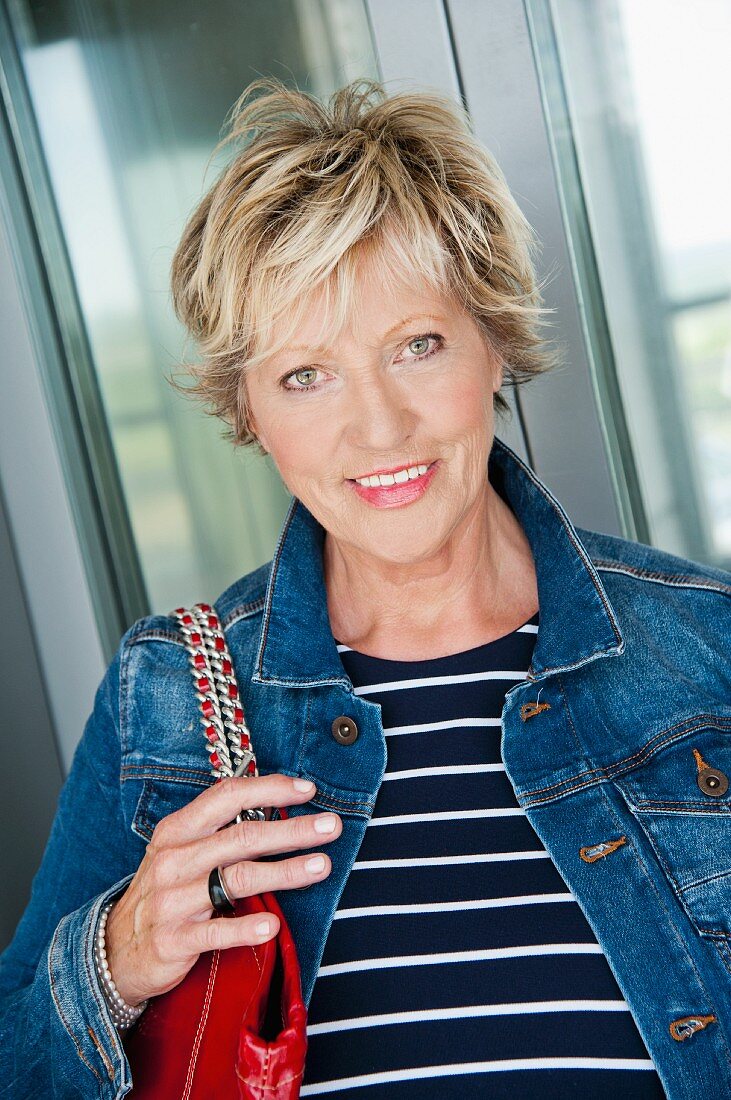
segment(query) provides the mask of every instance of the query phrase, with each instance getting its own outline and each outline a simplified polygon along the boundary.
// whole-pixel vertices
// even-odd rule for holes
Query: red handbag
[[[307,1047],[306,1015],[295,943],[273,892],[235,900],[235,916],[264,912],[274,913],[281,922],[277,936],[260,945],[236,947],[203,953],[183,980],[170,991],[152,999],[135,1026],[122,1037],[132,1073],[133,1100],[295,1100],[299,1097]],[[192,609],[178,608],[174,613],[186,641],[213,772],[219,782],[225,775],[258,775],[232,662],[218,617],[208,604],[196,604]],[[236,820],[265,818],[263,809],[241,811]]]

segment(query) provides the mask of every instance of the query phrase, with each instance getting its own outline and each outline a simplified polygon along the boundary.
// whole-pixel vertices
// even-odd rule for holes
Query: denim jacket
[[[731,768],[731,574],[632,541],[575,527],[548,487],[497,437],[490,453],[487,477],[516,515],[531,545],[537,575],[540,623],[528,676],[507,693],[502,714],[502,756],[517,799],[592,926],[671,1100],[731,1097],[731,790],[723,789]],[[122,1041],[112,1024],[92,962],[93,939],[102,906],[127,888],[158,821],[191,800],[212,782],[185,648],[170,615],[141,618],[127,630],[98,690],[65,786],[28,906],[0,963],[0,1096],[123,1098],[133,1084]],[[309,1002],[331,921],[369,820],[387,762],[380,706],[356,695],[337,651],[328,616],[322,558],[324,530],[298,498],[292,499],[272,561],[234,583],[214,604],[227,635],[260,770],[314,779],[318,790],[311,802],[290,808],[290,815],[334,809],[344,821],[341,835],[327,846],[333,870],[322,882],[277,894],[298,948],[305,1000]],[[343,716],[357,727],[357,739],[344,745],[332,732]]]

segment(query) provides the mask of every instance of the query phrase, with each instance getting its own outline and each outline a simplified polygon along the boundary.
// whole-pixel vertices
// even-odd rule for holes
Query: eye
[[[406,346],[406,348],[414,352],[413,361],[422,361],[429,357],[441,348],[443,343],[443,338],[438,334],[433,333],[429,334],[425,334],[412,338]],[[429,341],[433,341],[437,345],[428,350]]]
[[[311,384],[299,385],[286,384],[291,377],[301,381],[303,376],[313,376],[318,373],[316,368],[307,368],[300,368],[283,377],[280,381],[281,388],[293,392],[306,393],[320,388]]]
[[[318,392],[321,386],[312,383],[312,379],[319,373],[317,368],[309,367],[302,367],[280,378],[280,386],[287,391],[301,394],[305,393]],[[412,338],[405,347],[415,352],[409,359],[415,362],[423,361],[441,349],[444,341],[441,335],[434,333],[429,333]],[[427,350],[430,340],[436,344],[431,350]],[[296,379],[299,384],[290,384],[289,379]]]

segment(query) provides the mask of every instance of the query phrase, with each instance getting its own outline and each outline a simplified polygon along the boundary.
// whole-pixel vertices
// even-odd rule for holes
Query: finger
[[[332,865],[330,858],[324,852],[315,852],[274,862],[244,861],[222,868],[220,873],[225,877],[226,890],[231,898],[244,898],[265,892],[272,892],[284,889],[301,889],[325,878],[329,875]],[[205,889],[207,895],[207,882]]]
[[[241,810],[267,806],[284,806],[306,802],[313,797],[316,789],[314,783],[306,791],[298,790],[294,784],[300,780],[278,773],[265,776],[251,777],[228,777],[208,788],[184,807],[162,819],[157,828],[158,839],[172,845],[211,835],[234,819]]]
[[[203,874],[208,874],[213,866],[227,865],[244,860],[257,859],[264,855],[279,854],[326,843],[338,837],[342,830],[342,820],[334,813],[300,815],[283,821],[260,822],[254,821],[243,821],[203,839],[195,841],[181,849],[180,869],[186,879],[191,880]],[[330,826],[325,832],[324,825]]]
[[[279,921],[275,914],[269,913],[260,913],[237,917],[216,918],[194,923],[186,936],[186,948],[192,953],[197,953],[245,945],[256,946],[272,938],[279,930]]]
[[[324,853],[316,852],[271,863],[251,861],[244,861],[221,868],[220,872],[227,895],[233,899],[246,898],[266,892],[273,892],[285,889],[301,889],[326,878],[332,869],[331,859]],[[176,889],[176,905],[189,914],[199,915],[205,911],[210,912],[212,908],[208,891],[208,874]]]

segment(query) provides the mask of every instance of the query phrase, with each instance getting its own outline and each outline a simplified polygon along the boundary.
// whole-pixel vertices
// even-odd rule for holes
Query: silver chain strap
[[[218,616],[209,604],[199,603],[190,608],[179,607],[172,614],[177,620],[184,639],[196,691],[212,773],[219,782],[223,777],[237,776],[258,777],[258,770],[251,740],[251,734],[246,722],[232,660]],[[266,820],[264,808],[242,809],[235,819],[236,823],[246,820]]]
[[[171,613],[177,620],[184,639],[196,691],[212,773],[217,781],[230,776],[258,776],[257,764],[244,714],[232,660],[218,616],[210,605],[200,603],[189,609],[181,607]],[[147,999],[137,1006],[130,1006],[122,999],[111,976],[106,956],[105,937],[107,916],[114,902],[109,902],[102,911],[96,936],[94,955],[96,969],[114,1024],[120,1032],[127,1030],[138,1018],[147,1006]],[[266,820],[264,808],[242,809],[234,820],[238,823],[244,820]]]

